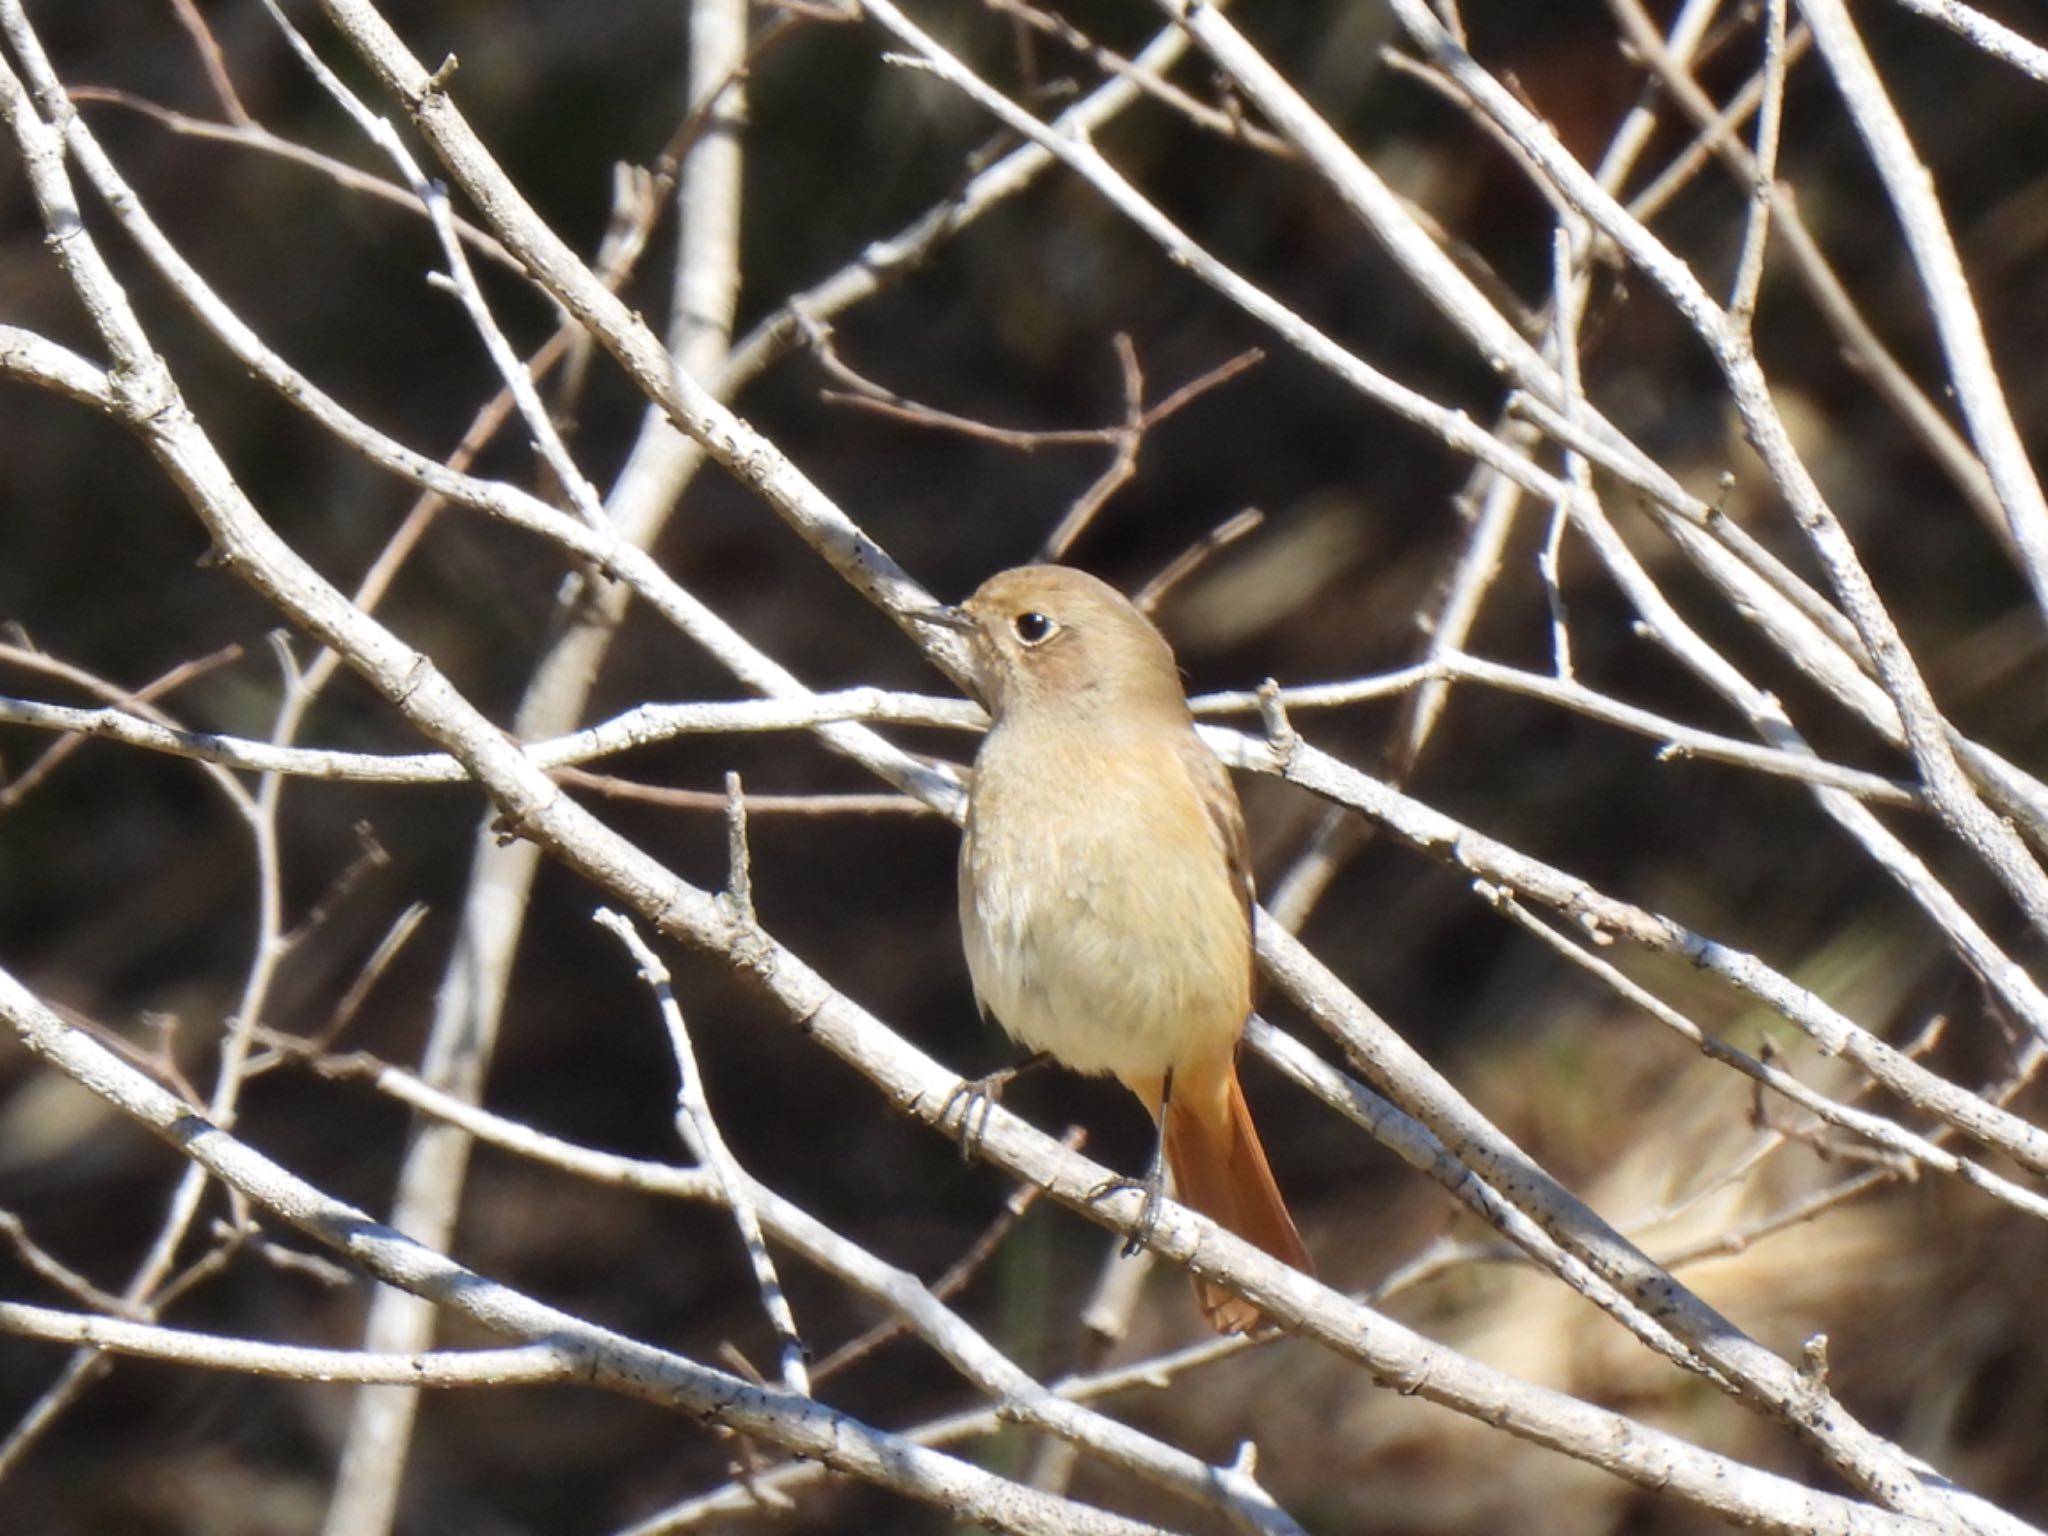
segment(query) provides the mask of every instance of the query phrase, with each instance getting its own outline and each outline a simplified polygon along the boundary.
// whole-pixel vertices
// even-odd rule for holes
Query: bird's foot
[[[1012,1080],[1050,1060],[1048,1053],[1038,1052],[1021,1062],[974,1079],[963,1079],[948,1096],[941,1110],[942,1120],[959,1106],[959,1117],[955,1131],[962,1161],[971,1161],[979,1150],[986,1133],[990,1113]]]
[[[1142,1178],[1120,1175],[1105,1181],[1091,1190],[1088,1197],[1091,1203],[1124,1191],[1137,1191],[1142,1197],[1138,1218],[1121,1251],[1123,1257],[1131,1257],[1145,1247],[1153,1237],[1164,1192],[1165,1163],[1156,1154],[1148,1171]]]

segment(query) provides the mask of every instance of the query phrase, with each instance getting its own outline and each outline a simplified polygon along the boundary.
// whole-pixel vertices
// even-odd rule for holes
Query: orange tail
[[[1311,1260],[1279,1192],[1241,1090],[1233,1062],[1227,1062],[1222,1078],[1175,1077],[1164,1129],[1165,1149],[1180,1199],[1240,1237],[1298,1269],[1312,1273]],[[1266,1320],[1254,1305],[1224,1289],[1196,1279],[1197,1300],[1206,1318],[1220,1334],[1245,1333],[1259,1328]]]

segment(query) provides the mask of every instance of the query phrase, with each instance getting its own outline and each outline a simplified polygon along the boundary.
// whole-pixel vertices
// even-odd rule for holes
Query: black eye
[[[1029,610],[1014,616],[1013,625],[1015,633],[1027,645],[1035,645],[1044,641],[1054,632],[1056,625],[1047,615],[1035,610]]]

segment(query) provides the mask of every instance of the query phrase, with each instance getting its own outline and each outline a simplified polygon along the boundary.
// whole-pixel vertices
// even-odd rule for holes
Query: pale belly
[[[961,920],[969,968],[980,1003],[1027,1049],[1048,1053],[1078,1072],[1113,1075],[1133,1085],[1232,1051],[1249,1009],[1250,962],[1246,916],[1220,852],[1201,843],[1162,854],[1174,841],[1159,835],[1156,801],[1119,806],[1113,796],[1090,798],[1080,790],[1055,818],[1007,818],[997,837],[980,817],[961,856]]]

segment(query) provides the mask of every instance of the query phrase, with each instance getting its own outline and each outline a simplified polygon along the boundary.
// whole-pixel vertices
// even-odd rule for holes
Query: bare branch
[[[1950,29],[1990,55],[2024,72],[2038,83],[2048,84],[2048,50],[1959,0],[1896,0],[1899,4]]]

